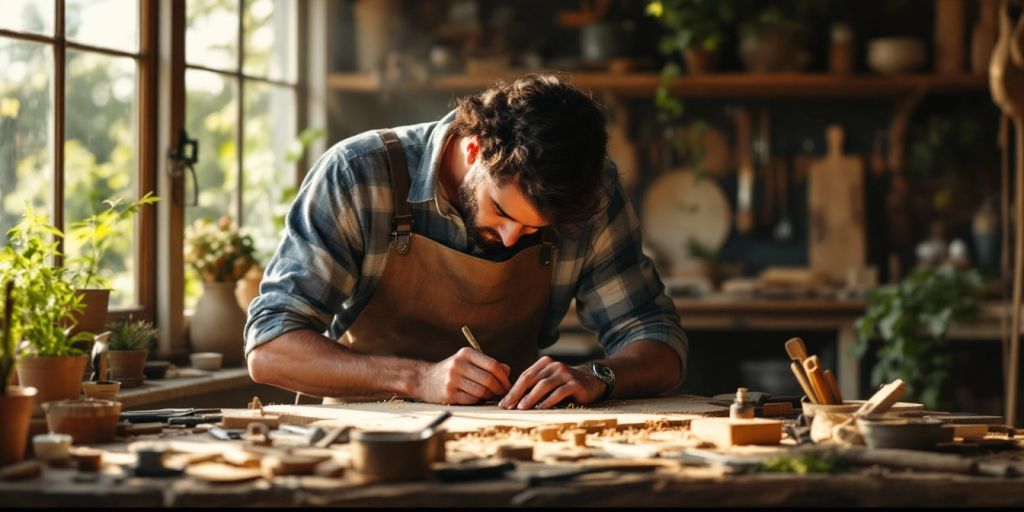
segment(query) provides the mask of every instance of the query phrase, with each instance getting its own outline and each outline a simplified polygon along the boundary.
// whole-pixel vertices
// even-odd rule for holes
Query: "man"
[[[354,398],[400,397],[443,404],[474,404],[495,400],[505,409],[551,408],[561,403],[586,404],[609,398],[656,394],[677,386],[685,375],[687,343],[676,312],[650,260],[642,254],[639,224],[606,154],[607,138],[603,114],[593,99],[553,76],[533,76],[506,83],[461,101],[456,110],[436,122],[361,134],[340,142],[319,159],[303,183],[287,219],[286,235],[266,270],[259,297],[251,304],[245,333],[248,367],[253,380],[316,396]],[[610,357],[575,368],[539,355],[539,349],[557,341],[557,327],[575,297],[581,324],[594,332]],[[459,329],[468,325],[482,349],[469,349]]]

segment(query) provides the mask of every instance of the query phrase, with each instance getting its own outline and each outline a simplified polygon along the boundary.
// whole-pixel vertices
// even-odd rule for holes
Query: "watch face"
[[[603,381],[609,384],[615,384],[615,376],[613,371],[607,366],[601,365],[594,363],[592,367],[594,374]]]

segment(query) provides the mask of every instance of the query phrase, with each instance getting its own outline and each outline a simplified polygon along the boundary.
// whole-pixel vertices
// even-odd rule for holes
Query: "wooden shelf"
[[[780,73],[770,74],[724,73],[681,77],[671,82],[670,90],[681,97],[700,98],[747,97],[863,97],[898,96],[917,92],[934,93],[988,93],[988,75],[944,75],[924,74],[840,76],[822,73]],[[511,70],[505,73],[482,75],[444,75],[433,77],[422,83],[402,83],[390,88],[379,76],[366,73],[329,73],[327,80],[328,88],[338,92],[361,93],[375,93],[391,90],[401,92],[417,91],[466,93],[483,90],[491,86],[499,79],[507,79],[538,71],[526,70]],[[629,97],[653,97],[660,80],[658,73],[626,73],[575,72],[565,74],[579,87],[596,92],[606,92]]]

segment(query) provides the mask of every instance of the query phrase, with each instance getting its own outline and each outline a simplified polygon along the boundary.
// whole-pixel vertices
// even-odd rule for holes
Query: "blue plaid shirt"
[[[245,331],[245,352],[290,331],[309,328],[333,339],[340,338],[368,303],[385,269],[391,236],[392,192],[383,142],[372,130],[339,142],[322,156],[307,175],[288,214],[284,237],[265,271],[259,295],[251,304]],[[542,349],[558,340],[558,327],[575,297],[580,325],[597,334],[598,340],[609,355],[633,342],[646,339],[664,342],[679,354],[685,376],[688,343],[676,311],[650,259],[643,254],[639,222],[621,186],[615,166],[606,159],[605,177],[606,207],[594,225],[575,240],[558,237],[550,301],[539,344]],[[454,111],[437,122],[394,128],[405,152],[411,183],[409,196],[414,218],[413,231],[461,252],[475,254],[460,215],[438,192],[437,173],[447,130],[454,117]]]

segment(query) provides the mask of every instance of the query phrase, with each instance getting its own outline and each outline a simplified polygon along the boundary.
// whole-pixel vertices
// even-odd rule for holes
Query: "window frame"
[[[137,67],[136,92],[138,107],[135,113],[137,125],[136,144],[136,193],[138,197],[156,188],[155,178],[157,118],[155,114],[158,82],[157,71],[157,12],[159,0],[137,0],[139,16],[138,52],[130,52],[67,40],[65,22],[66,0],[51,0],[55,12],[53,35],[48,35],[0,28],[0,38],[51,45],[53,53],[53,134],[53,183],[51,187],[51,221],[58,229],[65,230],[65,174],[66,54],[69,49],[114,57],[134,59]],[[156,216],[152,208],[143,208],[138,215],[134,258],[137,263],[135,279],[136,304],[112,309],[107,320],[114,321],[130,317],[154,321],[156,310],[156,291],[154,275],[156,255],[155,245],[157,234]],[[53,264],[62,265],[62,258],[57,257]]]

